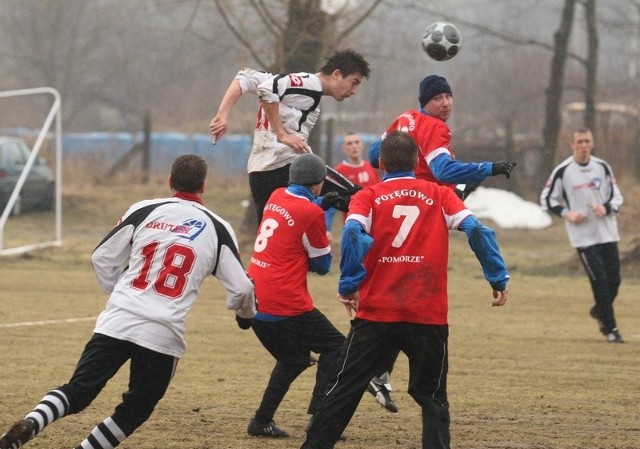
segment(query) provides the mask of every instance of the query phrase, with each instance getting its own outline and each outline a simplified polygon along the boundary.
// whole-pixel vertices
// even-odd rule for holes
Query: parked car
[[[11,210],[11,215],[18,215],[28,210],[51,210],[54,204],[55,184],[53,173],[44,158],[40,157],[35,160],[16,201]],[[24,140],[17,138],[0,136],[0,214],[4,211],[10,197],[25,166],[32,149]]]

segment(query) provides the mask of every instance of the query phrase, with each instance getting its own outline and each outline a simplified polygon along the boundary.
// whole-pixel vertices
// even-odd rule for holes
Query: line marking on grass
[[[0,324],[0,328],[8,328],[23,327],[45,325],[51,324],[68,323],[72,323],[86,321],[91,321],[96,320],[96,317],[84,317],[82,318],[72,318],[51,320],[33,321],[22,322],[16,323],[12,323]]]

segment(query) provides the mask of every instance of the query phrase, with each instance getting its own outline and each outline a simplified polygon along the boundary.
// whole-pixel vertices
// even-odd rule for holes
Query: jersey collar
[[[415,175],[413,171],[396,171],[384,174],[383,178],[383,182],[389,179],[405,177],[408,177],[415,178]]]
[[[312,202],[315,198],[312,192],[306,187],[302,185],[298,184],[291,184],[286,188],[289,193],[309,199]]]
[[[173,196],[173,197],[185,200],[190,201],[196,202],[200,204],[203,204],[201,199],[200,196],[194,193],[184,192],[175,192]]]

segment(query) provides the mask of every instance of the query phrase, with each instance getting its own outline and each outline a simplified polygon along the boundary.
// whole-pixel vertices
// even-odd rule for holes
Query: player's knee
[[[100,392],[100,389],[85,388],[71,384],[66,384],[57,388],[57,390],[63,391],[69,402],[68,414],[76,414],[84,410],[90,405]]]

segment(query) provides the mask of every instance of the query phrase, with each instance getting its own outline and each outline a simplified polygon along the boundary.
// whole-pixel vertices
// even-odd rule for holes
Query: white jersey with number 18
[[[207,275],[213,274],[227,290],[227,308],[244,317],[252,317],[255,313],[252,284],[245,272],[239,257],[236,237],[228,223],[201,205],[195,197],[189,199],[177,197],[142,201],[133,205],[116,226],[103,240],[92,254],[93,268],[100,286],[111,295],[104,310],[97,319],[95,332],[131,342],[160,353],[181,357],[187,348],[184,336],[186,316],[197,297],[201,285]]]

